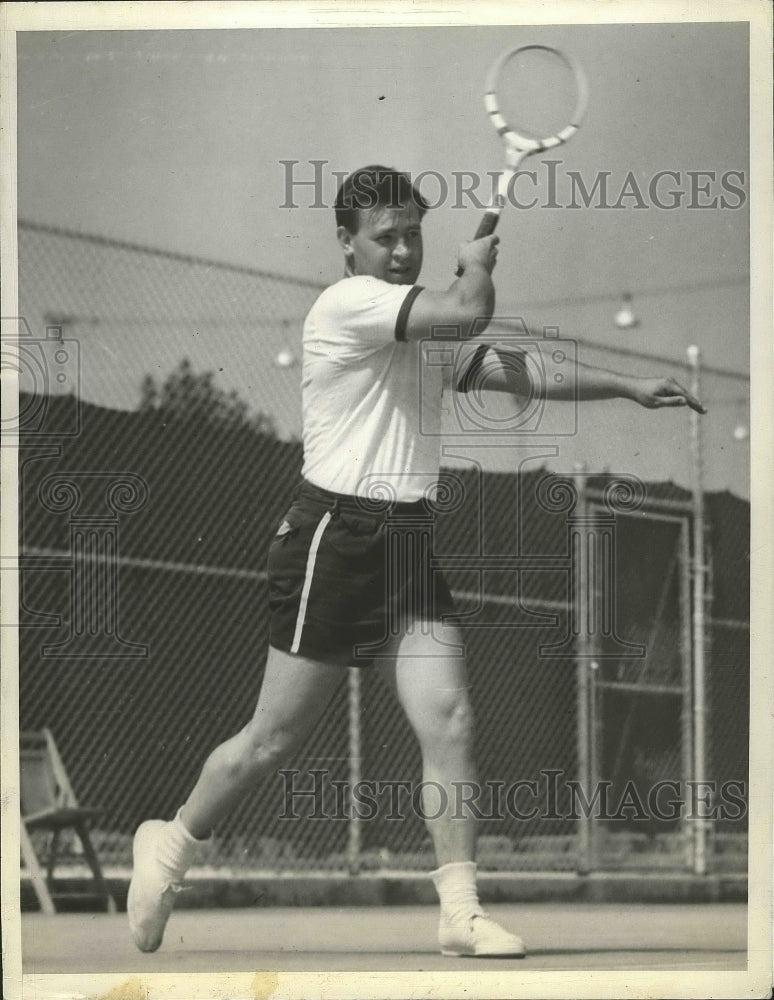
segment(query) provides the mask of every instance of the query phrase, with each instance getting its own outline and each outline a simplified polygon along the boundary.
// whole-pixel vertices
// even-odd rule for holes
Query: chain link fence
[[[22,374],[20,473],[21,496],[20,725],[51,728],[80,801],[103,808],[94,839],[106,864],[127,865],[134,828],[146,817],[171,815],[190,789],[208,752],[249,720],[259,690],[268,641],[265,566],[268,543],[298,478],[301,461],[297,415],[301,320],[319,288],[273,275],[24,224],[20,228],[20,308],[29,332]],[[706,825],[710,871],[746,871],[746,799],[749,696],[748,503],[727,492],[707,494],[705,552],[697,559],[692,531],[696,510],[691,492],[666,482],[645,485],[635,477],[552,472],[537,462],[517,475],[460,465],[444,472],[459,501],[437,516],[433,552],[452,586],[467,647],[478,731],[481,867],[496,871],[697,870],[696,794],[688,783],[699,774],[710,782],[713,810]],[[345,671],[318,728],[283,773],[268,777],[219,829],[213,862],[218,868],[277,872],[427,870],[433,863],[429,840],[410,798],[421,781],[421,760],[407,722],[375,671]],[[169,407],[151,393],[142,407],[139,379],[122,386],[122,368],[149,374],[158,388],[182,357],[195,372],[240,368],[231,382],[269,421],[203,419],[202,380],[197,405]],[[697,761],[695,592],[697,579],[704,579],[707,760]],[[372,818],[352,809],[353,782],[383,782]],[[731,419],[746,386],[715,372],[710,395],[732,400]],[[582,360],[613,366],[597,349]],[[254,345],[234,333],[251,327]]]

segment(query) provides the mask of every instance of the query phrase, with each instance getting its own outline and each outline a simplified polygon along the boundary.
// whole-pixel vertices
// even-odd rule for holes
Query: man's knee
[[[282,728],[259,726],[252,721],[242,732],[240,765],[246,776],[257,776],[282,766],[301,743],[301,734],[288,727]]]
[[[471,743],[474,735],[474,719],[472,707],[467,695],[457,701],[447,714],[447,725],[450,738],[461,743]]]
[[[471,704],[466,691],[459,692],[445,692],[437,698],[428,715],[428,724],[425,728],[425,732],[419,734],[424,741],[438,742],[459,747],[472,745],[474,735],[474,718]]]

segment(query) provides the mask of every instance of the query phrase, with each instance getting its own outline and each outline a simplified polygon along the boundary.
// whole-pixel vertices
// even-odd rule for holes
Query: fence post
[[[692,466],[693,548],[693,604],[692,608],[693,644],[693,781],[700,782],[706,781],[706,714],[705,610],[706,586],[704,499],[704,474],[700,414],[692,410],[690,415]],[[707,820],[699,814],[694,820],[694,841],[693,868],[696,875],[707,874]],[[691,369],[691,391],[695,397],[700,398],[700,352],[698,346],[692,344],[686,352]],[[700,813],[701,803],[697,801],[697,813]]]
[[[680,596],[681,654],[681,680],[682,684],[681,709],[681,787],[687,787],[686,782],[692,778],[694,772],[693,719],[693,669],[692,646],[692,602],[691,587],[692,579],[691,534],[692,525],[690,520],[686,519],[681,522],[680,537]],[[693,870],[694,847],[691,821],[681,816],[681,831],[683,836],[685,865],[688,870]]]
[[[589,593],[589,582],[586,562],[580,553],[570,553],[572,560],[572,572],[576,575],[571,590],[576,606],[569,609],[569,613],[578,626],[576,634],[577,718],[578,781],[587,796],[593,796],[591,766],[591,729],[590,667],[591,645],[589,622],[589,614],[594,595]],[[579,818],[577,867],[579,874],[587,874],[592,870],[593,847],[593,821],[591,809],[587,816],[584,810]],[[577,495],[575,515],[580,521],[580,529],[573,539],[576,545],[587,546],[587,524],[586,466],[580,463],[575,469]]]
[[[354,790],[362,778],[361,769],[362,748],[361,733],[361,673],[357,667],[348,667],[348,734],[349,756],[348,791],[349,808],[348,813],[348,835],[347,856],[349,875],[359,875],[361,860],[361,830],[360,819],[355,808],[354,799]]]

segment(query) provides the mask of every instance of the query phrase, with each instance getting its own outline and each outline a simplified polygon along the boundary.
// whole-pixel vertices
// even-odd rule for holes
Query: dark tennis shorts
[[[449,587],[441,572],[431,568],[434,516],[433,508],[424,500],[413,503],[379,502],[333,493],[303,481],[295,490],[293,502],[281,521],[269,550],[268,570],[271,646],[284,651],[325,662],[363,667],[371,665],[376,657],[385,656],[396,637],[410,630],[415,622],[440,621],[455,611]]]

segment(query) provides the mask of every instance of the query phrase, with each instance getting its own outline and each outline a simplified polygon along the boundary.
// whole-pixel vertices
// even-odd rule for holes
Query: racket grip
[[[499,220],[500,213],[496,211],[487,211],[482,218],[474,236],[474,240],[481,239],[492,234],[496,228]],[[456,277],[460,277],[464,269],[458,267],[456,271]]]
[[[500,217],[499,212],[486,211],[482,218],[476,231],[474,238],[476,240],[483,238],[492,234],[496,228]]]

